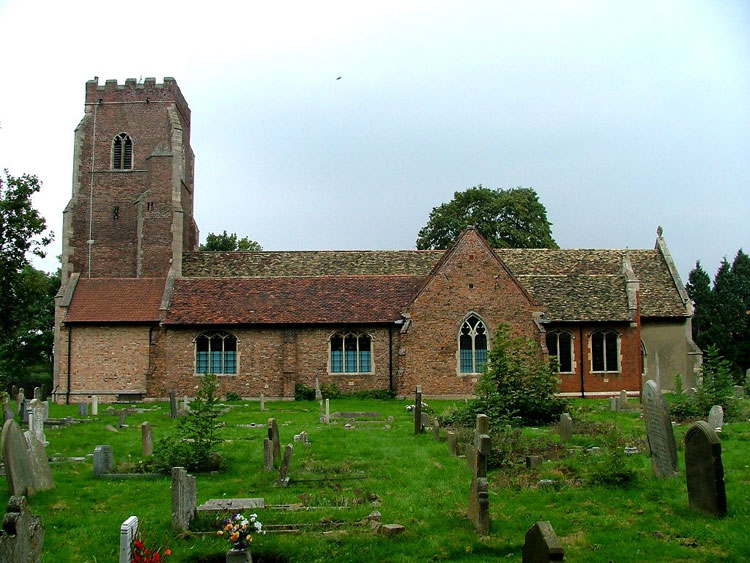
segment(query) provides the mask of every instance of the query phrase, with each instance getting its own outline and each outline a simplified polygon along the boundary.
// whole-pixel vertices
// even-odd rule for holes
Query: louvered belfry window
[[[133,148],[132,139],[125,133],[120,133],[115,138],[113,142],[112,155],[112,168],[120,170],[128,170],[132,169],[132,164]]]

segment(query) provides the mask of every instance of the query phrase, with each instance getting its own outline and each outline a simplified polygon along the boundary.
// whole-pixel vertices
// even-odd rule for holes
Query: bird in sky
[[[338,80],[339,80],[343,77],[341,76],[339,76],[335,79]]]

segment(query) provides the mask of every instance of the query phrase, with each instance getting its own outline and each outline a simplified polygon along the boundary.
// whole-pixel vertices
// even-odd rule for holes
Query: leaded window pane
[[[332,336],[330,341],[331,351],[331,373],[339,373],[343,372],[343,340],[341,336],[335,335]]]
[[[607,371],[616,372],[618,371],[618,364],[617,341],[617,335],[613,333],[608,333],[605,335],[606,351],[606,367]]]
[[[353,335],[348,335],[345,339],[345,358],[344,371],[348,373],[357,372],[357,337]]]
[[[359,372],[369,373],[371,370],[371,338],[367,335],[361,335],[359,338]]]
[[[592,337],[592,355],[593,371],[605,371],[604,350],[604,333],[595,333]]]
[[[559,371],[568,373],[572,371],[572,339],[570,333],[557,333],[558,351],[558,355]]]

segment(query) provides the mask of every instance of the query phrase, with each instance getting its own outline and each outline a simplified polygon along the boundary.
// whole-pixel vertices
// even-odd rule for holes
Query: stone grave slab
[[[135,516],[130,516],[121,524],[120,533],[119,563],[131,563],[133,558],[132,553],[133,542],[137,538],[138,532],[138,518]]]
[[[549,521],[538,521],[526,533],[522,561],[524,563],[545,563],[564,560],[564,550]]]
[[[721,454],[721,443],[713,428],[707,422],[699,421],[692,425],[685,435],[685,460],[689,508],[717,516],[725,516],[727,512],[727,502],[725,488],[723,464]]]
[[[654,474],[659,477],[671,477],[678,474],[677,453],[675,438],[668,406],[656,384],[653,380],[647,380],[643,387],[642,400],[643,417],[646,427]]]
[[[265,437],[264,442],[264,451],[263,449],[264,457],[263,466],[265,471],[273,471],[273,445],[271,440]]]
[[[0,561],[12,563],[40,563],[45,530],[40,517],[31,515],[28,508],[28,502],[24,496],[11,496],[8,502],[7,511],[3,518],[0,530]]]
[[[475,448],[477,455],[477,463],[472,480],[469,497],[468,516],[480,536],[489,535],[489,499],[487,475],[487,459],[490,453],[491,441],[489,435],[480,435],[475,444]]]
[[[196,508],[196,511],[202,513],[218,513],[227,512],[240,513],[244,510],[259,509],[265,509],[266,507],[264,498],[232,498],[228,499],[210,499]]]
[[[5,473],[10,495],[23,496],[31,496],[35,494],[33,472],[26,441],[19,425],[13,419],[4,423],[0,440],[5,468]]]
[[[99,401],[98,395],[93,395],[92,398],[91,412],[93,416],[97,416],[98,415],[98,411]]]
[[[340,412],[335,412],[330,416],[333,418],[358,419],[363,418],[378,419],[382,419],[383,415],[380,413],[372,411],[338,411]]]
[[[450,455],[455,456],[457,455],[457,440],[455,432],[451,431],[447,431],[446,433],[449,449]]]

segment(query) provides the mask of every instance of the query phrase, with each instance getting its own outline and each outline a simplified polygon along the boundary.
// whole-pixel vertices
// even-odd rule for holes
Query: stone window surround
[[[621,333],[613,329],[598,329],[591,332],[588,337],[588,349],[590,373],[595,374],[620,374],[621,372],[622,361],[621,346]],[[593,339],[596,334],[614,334],[616,338],[617,352],[616,351],[617,370],[607,370],[606,344],[604,344],[603,356],[605,370],[594,370]]]
[[[197,357],[197,342],[199,337],[206,336],[210,339],[214,335],[230,336],[234,337],[236,346],[235,355],[235,373],[214,373],[218,377],[237,377],[240,372],[240,359],[241,361],[240,346],[241,340],[232,332],[221,330],[209,330],[198,333],[192,340],[194,356],[193,358],[194,376],[203,377],[206,373],[197,371],[198,364]]]
[[[111,170],[116,171],[124,171],[126,172],[134,170],[133,161],[134,163],[134,144],[132,138],[128,133],[120,132],[113,138],[111,146]],[[115,161],[115,146],[118,140],[122,142],[130,141],[130,167],[125,167],[125,146],[121,146],[121,155],[119,163]]]
[[[557,371],[557,373],[566,375],[575,374],[577,371],[577,361],[575,351],[575,343],[576,337],[574,333],[570,331],[562,329],[555,329],[548,331],[545,337],[545,345],[546,343],[546,338],[550,335],[557,335],[559,340],[559,334],[566,334],[571,338],[570,351],[570,361],[571,367],[570,371]],[[549,356],[551,357],[555,356],[548,347]]]
[[[461,348],[460,342],[461,334],[464,324],[473,316],[477,318],[479,323],[481,323],[485,330],[487,349],[487,353],[488,355],[491,348],[491,335],[487,324],[479,314],[472,310],[465,315],[458,324],[457,330],[456,343],[457,348],[455,353],[456,361],[456,376],[464,378],[468,377],[475,378],[483,372],[461,372]],[[474,339],[472,335],[472,356],[474,353]]]
[[[334,376],[347,375],[375,375],[375,361],[374,346],[376,339],[373,335],[365,331],[358,332],[356,331],[347,331],[342,330],[331,333],[326,340],[327,350],[327,373]],[[370,371],[345,371],[335,372],[331,370],[332,356],[331,339],[336,336],[342,337],[342,344],[348,336],[352,336],[356,337],[357,343],[357,365],[359,365],[359,340],[361,336],[367,336],[370,340]]]

